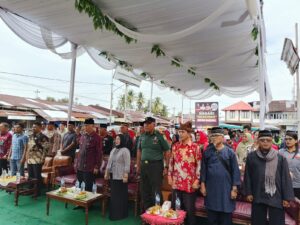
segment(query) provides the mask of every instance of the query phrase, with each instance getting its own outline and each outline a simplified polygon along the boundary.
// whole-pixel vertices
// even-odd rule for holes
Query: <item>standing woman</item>
[[[293,184],[294,194],[299,200],[300,198],[300,154],[298,151],[298,142],[297,144],[298,137],[297,133],[293,131],[287,131],[286,134],[285,139],[286,147],[279,150],[279,153],[285,157],[287,159],[290,172]]]
[[[115,143],[115,147],[110,153],[109,159],[104,178],[107,180],[110,179],[111,194],[109,216],[110,220],[120,220],[128,217],[128,175],[130,171],[130,151],[125,147],[126,143],[124,135],[120,134],[116,136]]]

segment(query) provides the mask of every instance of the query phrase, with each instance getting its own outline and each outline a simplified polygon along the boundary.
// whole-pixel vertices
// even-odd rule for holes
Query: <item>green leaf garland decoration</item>
[[[126,35],[117,28],[115,24],[111,21],[109,17],[103,13],[99,7],[91,0],[75,0],[75,9],[77,9],[79,13],[85,12],[93,21],[94,29],[97,30],[97,29],[110,31],[114,33],[122,38],[129,44],[133,42],[137,43],[137,40]],[[98,54],[105,57],[109,61],[115,59],[119,65],[128,70],[132,72],[133,66],[129,64],[125,61],[116,59],[114,56],[105,51]],[[166,56],[165,52],[160,48],[159,44],[154,44],[151,50],[152,55],[154,53],[157,57]],[[125,27],[133,31],[137,31],[137,29],[125,21],[121,19],[115,19],[116,22]],[[171,61],[171,65],[178,67],[182,67],[184,65],[181,65],[182,60],[178,57],[174,57]],[[191,67],[187,69],[188,73],[194,76],[196,75],[196,68]],[[251,33],[255,41],[258,33],[258,29],[254,27]],[[205,82],[208,83],[217,90],[220,89],[213,83],[207,78],[205,78]],[[142,73],[141,76],[150,76],[146,73]],[[165,81],[160,82],[165,85]],[[173,88],[175,87],[170,87]]]
[[[256,46],[255,50],[255,54],[257,57],[259,53],[258,50],[258,46]]]
[[[182,60],[180,58],[176,57],[174,57],[171,62],[171,65],[173,65],[177,67],[181,67],[180,61],[181,63]]]
[[[149,75],[145,72],[144,72],[139,75],[145,78],[149,77]]]
[[[151,53],[155,53],[156,55],[156,57],[165,56],[165,54],[163,50],[162,50],[158,44],[157,44],[153,45],[153,46],[151,50]]]
[[[195,73],[196,68],[195,67],[191,67],[186,71],[189,73],[194,76],[196,75],[196,71]]]
[[[111,31],[113,32],[119,36],[125,39],[126,43],[130,44],[132,41],[137,42],[137,40],[130,37],[122,33],[116,26],[109,18],[106,14],[105,16],[102,11],[97,7],[92,0],[75,0],[75,7],[79,12],[80,13],[85,12],[87,15],[93,19],[94,28],[95,30],[99,29],[103,30],[104,27],[107,31]],[[121,21],[120,25],[126,26],[130,30],[130,26],[125,22],[121,20],[119,20],[115,22],[119,22],[118,23]],[[138,29],[134,28],[135,32]]]
[[[258,34],[259,33],[257,25],[256,27],[255,25],[251,32],[251,35],[254,41],[257,40]]]
[[[208,78],[206,78],[204,79],[205,83],[210,83],[212,81]]]

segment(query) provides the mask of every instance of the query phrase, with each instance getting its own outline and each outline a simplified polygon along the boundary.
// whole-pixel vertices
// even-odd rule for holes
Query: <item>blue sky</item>
[[[0,20],[0,40],[1,46],[0,50],[0,93],[30,97],[36,97],[35,91],[39,85],[39,97],[44,98],[51,96],[58,98],[68,97],[68,92],[69,88],[67,83],[35,79],[9,75],[2,73],[1,72],[7,72],[62,79],[69,79],[70,75],[70,68],[71,64],[70,60],[64,60],[47,50],[42,50],[31,46],[20,39]],[[267,67],[273,99],[280,100],[289,100],[293,98],[292,92],[293,84],[293,79],[285,65],[280,59],[284,38],[288,37],[294,40],[294,26],[295,22],[300,22],[300,13],[299,15],[300,4],[300,0],[290,0],[286,1],[278,0],[266,0],[264,6],[264,13],[267,36]],[[99,104],[109,108],[111,71],[103,70],[98,66],[85,54],[77,59],[76,81],[87,81],[97,83],[97,85],[89,85],[77,83],[75,87],[75,95],[80,103],[87,104]],[[173,113],[173,107],[176,113],[181,111],[181,99],[179,95],[168,90],[161,90],[154,88],[154,97],[159,96],[163,96],[163,101],[168,107],[170,113]],[[246,97],[240,98],[231,98],[224,96],[214,96],[204,101],[218,101],[221,109],[240,100],[249,101],[259,100],[257,92]],[[139,89],[133,88],[137,93],[140,89],[148,99],[150,96],[150,84],[144,81]],[[124,91],[124,87],[120,87],[114,94],[114,100],[113,105],[116,106],[118,100],[118,96]],[[184,112],[188,113],[190,109],[190,100],[184,100]],[[122,85],[119,81],[115,81],[115,88]],[[192,101],[192,112],[194,109],[194,101]],[[69,50],[65,48],[62,50]]]

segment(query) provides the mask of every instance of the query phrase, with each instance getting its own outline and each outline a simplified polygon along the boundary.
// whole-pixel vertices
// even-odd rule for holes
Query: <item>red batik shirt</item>
[[[168,176],[171,176],[173,181],[173,186],[172,188],[190,193],[196,191],[192,187],[193,183],[198,179],[199,179],[200,169],[201,153],[199,147],[196,143],[184,144],[178,142],[173,145],[169,165]]]
[[[8,152],[9,152],[12,142],[12,135],[8,132],[4,134],[0,134],[0,159],[2,159],[5,155],[6,157]]]

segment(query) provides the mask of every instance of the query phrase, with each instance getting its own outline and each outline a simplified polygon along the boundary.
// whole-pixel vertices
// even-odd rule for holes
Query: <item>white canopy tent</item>
[[[85,12],[79,13],[75,8],[74,1],[68,0],[44,0],[40,1],[32,0],[1,0],[0,5],[0,16],[7,25],[21,38],[32,45],[41,48],[46,48],[66,59],[79,56],[86,51],[96,63],[105,69],[113,69],[120,65],[120,61],[127,61],[125,67],[138,77],[152,81],[163,88],[169,87],[191,99],[202,99],[221,94],[233,97],[241,97],[256,91],[260,93],[261,102],[267,104],[270,100],[271,95],[266,72],[264,52],[265,52],[265,33],[260,0],[166,0],[162,1],[154,0],[97,0],[93,1],[119,30],[125,35],[138,41],[127,44],[124,39],[105,29],[101,30],[94,30],[93,21]],[[58,53],[55,49],[68,41],[74,44],[73,53]],[[164,56],[158,56],[151,52],[156,44],[164,51]],[[250,32],[255,26],[260,33],[255,41]],[[136,29],[130,29],[116,22],[117,19],[132,25]],[[265,108],[261,107],[261,118],[263,118]],[[144,72],[147,76],[139,76]],[[263,119],[260,125],[263,129]]]

